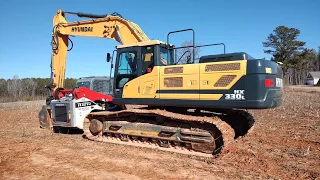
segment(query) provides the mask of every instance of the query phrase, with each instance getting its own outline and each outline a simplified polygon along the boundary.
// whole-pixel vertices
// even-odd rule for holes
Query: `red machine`
[[[59,88],[51,94],[54,98],[54,100],[58,100],[66,96],[72,96],[74,100],[75,99],[79,99],[83,97],[85,97],[89,99],[94,102],[100,101],[101,102],[112,102],[113,98],[112,96],[97,92],[94,91],[88,88],[83,86],[84,87],[81,87],[73,89],[67,89]]]

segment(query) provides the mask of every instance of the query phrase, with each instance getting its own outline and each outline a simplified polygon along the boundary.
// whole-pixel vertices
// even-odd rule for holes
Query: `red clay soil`
[[[40,128],[37,116],[43,101],[8,103],[0,104],[0,152],[0,179],[319,179],[320,175],[320,93],[316,91],[307,92],[301,89],[291,89],[285,91],[285,101],[282,107],[275,109],[250,111],[255,118],[256,122],[254,128],[249,134],[237,140],[228,147],[226,153],[214,159],[201,158],[150,149],[104,143],[91,142],[82,138],[80,134],[67,134],[53,133]]]

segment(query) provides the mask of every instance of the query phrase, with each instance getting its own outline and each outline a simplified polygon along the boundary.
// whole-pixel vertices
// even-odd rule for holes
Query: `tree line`
[[[306,42],[298,39],[300,34],[300,30],[299,29],[283,26],[277,26],[273,31],[273,33],[269,34],[266,41],[261,44],[265,47],[269,49],[264,49],[264,53],[272,55],[271,61],[280,62],[283,70],[284,76],[284,82],[288,85],[296,85],[305,84],[307,75],[311,71],[320,71],[320,45],[317,50],[312,48],[310,49],[305,47]]]
[[[44,87],[50,83],[50,78],[20,78],[17,76],[15,76],[11,79],[6,80],[4,79],[0,79],[0,102],[16,101],[33,100],[39,100],[43,99],[43,101],[48,94],[48,89]],[[76,83],[77,79],[73,78],[66,78],[65,81],[65,88],[72,88],[76,86]]]

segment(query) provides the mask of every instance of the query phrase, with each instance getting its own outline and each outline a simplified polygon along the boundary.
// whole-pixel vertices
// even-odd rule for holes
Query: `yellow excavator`
[[[220,153],[223,148],[237,137],[245,135],[253,125],[255,119],[245,110],[275,108],[282,105],[283,97],[282,70],[277,63],[263,59],[255,59],[244,52],[226,53],[224,43],[195,46],[195,30],[187,29],[169,32],[167,36],[167,42],[156,40],[150,40],[138,25],[126,19],[117,13],[102,15],[68,12],[59,9],[53,18],[52,45],[52,83],[46,87],[50,90],[47,100],[47,120],[54,123],[70,124],[70,119],[75,118],[87,118],[82,127],[84,131],[83,137],[91,140],[154,148],[169,151],[206,156],[211,156]],[[107,53],[107,61],[114,70],[112,77],[112,95],[102,95],[86,89],[78,90],[78,88],[67,90],[63,89],[68,48],[70,40],[68,36],[82,36],[112,39],[120,43],[113,54]],[[185,47],[177,47],[169,43],[170,35],[187,31],[192,31],[193,44]],[[216,45],[224,45],[224,52],[220,54],[211,54],[200,57],[198,62],[195,61],[195,48]],[[73,22],[67,22],[66,18],[67,14],[89,19]],[[186,51],[181,57],[177,57],[177,51],[182,48],[191,48],[192,52]],[[186,64],[178,63],[185,54],[188,60]],[[71,102],[72,100],[76,101],[67,107],[62,105],[66,102]],[[81,111],[86,113],[80,117]]]

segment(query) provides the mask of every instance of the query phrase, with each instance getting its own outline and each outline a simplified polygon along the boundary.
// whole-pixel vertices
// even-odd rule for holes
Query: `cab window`
[[[80,87],[85,87],[90,88],[90,82],[88,81],[84,81],[82,82],[77,82],[77,85],[75,86]]]
[[[173,60],[174,62],[172,50],[169,50],[169,51],[165,48],[164,47],[160,47],[160,60],[159,65],[161,66],[172,65],[174,64]]]
[[[122,89],[125,84],[129,81],[137,77],[138,73],[137,71],[138,67],[137,62],[138,58],[137,57],[137,52],[133,51],[126,51],[128,52],[124,52],[120,53],[119,57],[118,66],[118,71],[116,77],[116,88],[118,89]]]
[[[154,47],[152,46],[145,46],[147,47],[143,47],[141,48],[142,64],[142,74],[145,74],[151,72],[154,66]]]
[[[123,52],[122,54],[121,52],[119,59],[120,57],[118,72],[118,74],[136,74],[137,66],[137,60],[136,53],[134,52]]]

